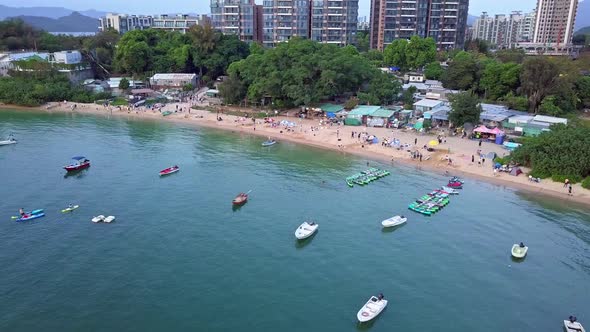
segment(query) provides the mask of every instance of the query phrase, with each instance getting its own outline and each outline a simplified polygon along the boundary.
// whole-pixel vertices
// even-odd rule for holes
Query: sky
[[[184,13],[196,13],[201,14],[210,12],[209,7],[210,0],[167,0],[163,1],[143,0],[86,0],[82,1],[78,0],[53,0],[50,2],[46,0],[0,0],[0,4],[16,7],[49,6],[63,7],[75,10],[80,10],[97,9],[95,10],[134,14]],[[536,4],[536,0],[470,0],[469,14],[478,15],[484,10],[491,14],[502,13],[509,13],[514,10],[529,11],[533,10]],[[369,16],[370,0],[359,0],[359,16]],[[262,0],[256,0],[257,3],[262,3]]]

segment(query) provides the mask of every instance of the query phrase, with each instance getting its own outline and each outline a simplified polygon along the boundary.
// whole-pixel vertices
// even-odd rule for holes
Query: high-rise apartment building
[[[563,47],[567,47],[571,44],[574,30],[575,19],[578,5],[578,0],[537,0],[537,7],[533,43],[538,44],[542,44],[558,48]]]
[[[472,27],[472,33],[469,39],[477,39],[487,41],[493,48],[510,48],[514,47],[519,43],[531,41],[533,24],[535,13],[523,14],[519,12],[513,12],[509,15],[499,14],[491,17],[484,11],[481,16],[475,21]]]
[[[225,34],[233,34],[238,36],[240,40],[248,42],[257,41],[259,36],[260,23],[258,20],[259,16],[257,11],[258,9],[254,0],[211,0],[211,21],[214,28]]]
[[[263,0],[264,20],[263,26],[264,34],[263,44],[271,47],[281,42],[287,41],[292,37],[298,37],[307,38],[318,42],[335,44],[343,46],[354,42],[358,23],[358,0]]]
[[[408,39],[415,34],[421,37],[433,37],[439,49],[462,48],[464,44],[469,0],[371,0],[370,43],[372,48],[383,49],[396,39]]]

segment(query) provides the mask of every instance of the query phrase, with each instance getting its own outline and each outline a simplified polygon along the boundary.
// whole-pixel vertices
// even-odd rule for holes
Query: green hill
[[[586,26],[588,27],[584,27],[575,32],[574,35],[590,35],[590,26]]]
[[[55,19],[47,17],[33,16],[18,16],[17,18],[34,27],[50,32],[97,32],[99,23],[98,20],[91,17],[85,16],[76,12],[74,12],[69,15]]]

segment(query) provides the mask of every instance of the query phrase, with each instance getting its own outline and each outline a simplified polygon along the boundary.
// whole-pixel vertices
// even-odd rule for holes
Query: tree
[[[246,89],[244,85],[237,75],[236,73],[232,73],[224,81],[219,87],[219,91],[224,103],[229,104],[240,104],[246,95]]]
[[[485,65],[479,85],[479,87],[485,91],[484,95],[486,99],[494,101],[498,100],[510,92],[516,92],[516,90],[520,84],[519,78],[521,69],[521,66],[515,63],[502,63],[492,60]]]
[[[358,97],[361,102],[373,105],[391,105],[396,99],[401,89],[401,85],[395,77],[389,74],[381,72],[377,72],[369,84],[367,91],[358,93]]]
[[[356,46],[359,52],[366,52],[368,51],[370,47],[369,36],[369,32],[367,31],[358,31],[356,37]]]
[[[478,124],[480,115],[482,110],[476,94],[471,91],[468,91],[450,95],[449,100],[451,104],[451,111],[449,114],[449,120],[453,125],[462,126],[466,123]]]
[[[130,83],[127,78],[122,78],[119,84],[118,88],[122,90],[126,90],[129,89],[130,85]]]
[[[563,112],[563,110],[556,105],[555,102],[555,97],[551,96],[547,96],[542,102],[539,109],[540,113],[547,115],[554,116],[561,116]]]
[[[568,126],[560,124],[551,127],[551,131],[541,133],[539,136],[528,139],[525,144],[515,150],[511,155],[513,160],[532,168],[532,172],[533,176],[544,178],[551,177],[557,180],[561,180],[567,178],[574,182],[577,182],[590,175],[590,149],[587,148],[590,144],[590,128],[582,126]]]
[[[529,103],[529,111],[536,114],[539,112],[539,107],[542,101],[546,96],[557,84],[559,75],[559,70],[553,61],[549,61],[546,57],[537,56],[535,57],[528,58],[524,61],[520,77],[522,93],[527,96]]]
[[[437,80],[441,79],[442,75],[443,75],[444,71],[442,67],[438,61],[434,61],[426,65],[425,70],[424,68],[424,73],[427,79],[436,80]]]
[[[479,53],[486,54],[488,53],[489,47],[488,43],[484,40],[476,39],[468,41],[465,46],[465,50],[468,51]]]
[[[580,98],[581,104],[582,106],[586,108],[590,108],[590,77],[588,76],[580,76],[576,82],[575,87],[577,96]]]
[[[414,35],[407,44],[406,48],[405,61],[407,66],[411,69],[419,69],[432,62],[436,60],[436,44],[433,38],[430,37],[426,38],[422,38],[418,36]]]
[[[396,39],[384,49],[383,54],[383,59],[386,66],[396,66],[403,70],[408,70],[408,64],[406,60],[408,41],[404,39]]]
[[[473,88],[477,81],[477,76],[479,69],[476,59],[472,54],[461,50],[453,59],[445,73],[442,77],[443,84],[446,88],[460,90],[467,90]]]
[[[496,58],[497,59],[502,62],[506,63],[511,62],[519,64],[522,64],[526,56],[526,55],[523,49],[505,49],[501,50],[498,50],[498,51],[494,53]]]

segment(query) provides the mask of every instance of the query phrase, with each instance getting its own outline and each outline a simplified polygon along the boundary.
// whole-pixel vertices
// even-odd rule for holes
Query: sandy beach
[[[0,109],[10,109],[55,112],[70,112],[84,113],[102,116],[115,116],[133,119],[145,119],[190,124],[268,137],[281,141],[288,141],[336,151],[345,154],[353,154],[364,158],[392,163],[401,163],[443,174],[477,178],[493,183],[574,202],[590,205],[590,191],[582,188],[580,184],[573,185],[573,195],[569,196],[562,183],[557,183],[547,179],[538,183],[529,181],[526,168],[521,168],[525,173],[515,177],[503,172],[493,172],[493,160],[480,159],[478,152],[484,155],[494,152],[500,157],[510,153],[500,145],[484,141],[479,147],[479,141],[452,137],[442,137],[442,143],[434,147],[435,151],[430,152],[423,148],[431,141],[437,139],[437,134],[422,134],[412,131],[382,128],[330,125],[319,119],[301,119],[293,117],[273,117],[274,124],[266,123],[261,119],[253,119],[219,113],[223,121],[217,121],[217,114],[206,110],[191,109],[188,103],[167,104],[161,111],[170,111],[174,113],[165,117],[158,111],[150,110],[129,110],[125,107],[120,109],[116,107],[106,108],[100,105],[76,103],[76,107],[71,103],[51,103],[41,107],[29,108],[7,105],[0,105]],[[382,145],[385,139],[389,142],[396,140],[401,144],[401,149]],[[365,138],[370,135],[377,137],[379,142],[375,144],[368,144]],[[283,120],[296,124],[291,128],[279,123]],[[423,158],[412,158],[412,152],[419,152]]]

